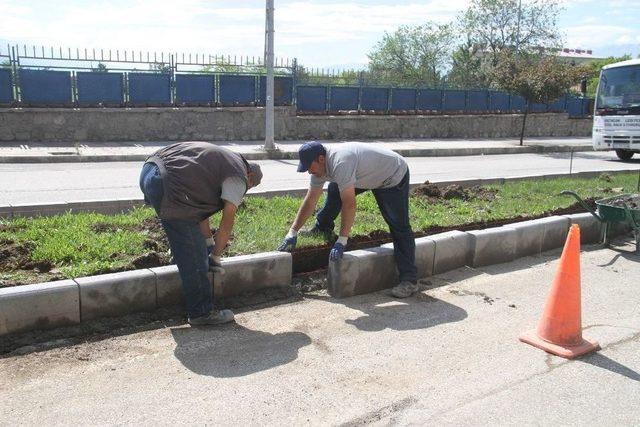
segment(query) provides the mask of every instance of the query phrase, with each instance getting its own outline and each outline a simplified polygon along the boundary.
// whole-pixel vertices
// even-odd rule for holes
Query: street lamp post
[[[274,0],[266,0],[266,14],[265,63],[267,71],[266,80],[265,121],[265,141],[264,148],[268,153],[276,150],[274,139]]]

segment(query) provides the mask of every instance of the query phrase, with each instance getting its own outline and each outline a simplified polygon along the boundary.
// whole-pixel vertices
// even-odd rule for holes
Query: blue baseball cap
[[[320,142],[316,141],[311,141],[303,144],[299,149],[299,164],[297,170],[299,172],[307,172],[312,162],[317,159],[319,155],[326,155],[326,150]]]

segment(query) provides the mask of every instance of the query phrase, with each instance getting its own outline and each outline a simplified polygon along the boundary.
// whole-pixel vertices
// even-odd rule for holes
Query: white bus
[[[633,59],[604,66],[601,71],[595,103],[594,119],[592,137],[593,146],[595,150],[614,150],[619,159],[628,160],[636,153],[640,153],[640,59]]]

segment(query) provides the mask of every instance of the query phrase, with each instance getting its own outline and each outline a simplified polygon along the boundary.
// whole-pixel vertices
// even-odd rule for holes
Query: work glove
[[[221,264],[221,256],[214,256],[214,250],[215,246],[213,238],[206,238],[209,267],[209,271],[216,273],[224,274],[225,272]]]
[[[345,245],[339,241],[337,241],[334,245],[330,252],[329,256],[329,260],[332,261],[338,261],[342,259],[344,253]]]
[[[297,242],[297,231],[292,229],[291,229],[277,249],[279,251],[287,252],[291,252],[295,249]]]

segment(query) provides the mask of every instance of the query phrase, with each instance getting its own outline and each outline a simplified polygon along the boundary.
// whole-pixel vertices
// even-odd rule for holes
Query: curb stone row
[[[117,316],[180,304],[182,300],[180,280],[176,265],[0,289],[0,335],[73,325],[100,317]],[[420,277],[427,277],[465,266],[477,267],[506,262],[525,256],[536,255],[562,246],[571,224],[579,224],[581,228],[581,243],[586,244],[601,241],[603,226],[590,213],[548,217],[489,229],[464,232],[452,231],[416,239],[416,261]],[[382,290],[397,282],[392,243],[373,248],[346,252],[341,263],[330,263],[328,270],[328,290],[331,296],[341,298]],[[292,254],[280,252],[268,252],[222,259],[225,276],[214,278],[214,294],[227,297],[272,287],[290,287],[292,280]],[[612,235],[628,231],[623,225],[611,230]]]

